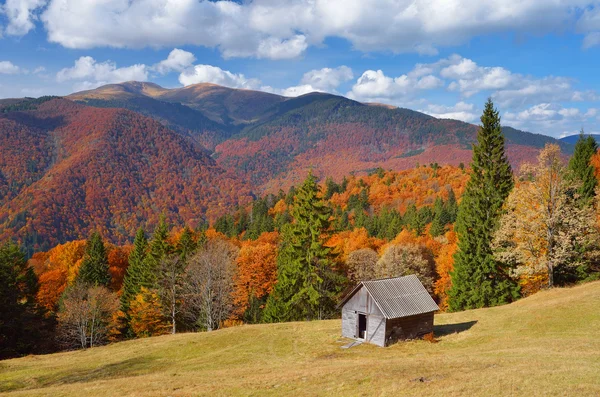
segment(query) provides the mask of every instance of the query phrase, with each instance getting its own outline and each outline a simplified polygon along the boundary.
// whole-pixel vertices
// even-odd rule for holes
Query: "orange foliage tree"
[[[126,246],[109,246],[108,256],[109,270],[111,277],[110,289],[116,292],[120,291],[122,286],[123,280],[128,264],[128,258],[132,249],[131,244]]]
[[[84,255],[86,242],[83,240],[78,240],[56,246],[46,253],[47,258],[39,276],[39,290],[37,296],[38,302],[50,311],[55,311],[60,297],[68,285],[72,284],[76,277]]]
[[[140,293],[130,302],[130,325],[132,330],[136,337],[147,337],[168,334],[170,330],[170,325],[163,314],[160,298],[157,292],[153,290],[149,290],[141,286]]]
[[[237,272],[234,279],[235,287],[233,293],[233,301],[235,308],[233,315],[238,318],[242,318],[251,305],[252,301],[259,302],[265,299],[267,295],[271,293],[277,277],[277,265],[276,263],[278,251],[279,235],[277,232],[268,232],[260,235],[258,239],[254,241],[249,240],[243,241],[241,247],[237,260]]]

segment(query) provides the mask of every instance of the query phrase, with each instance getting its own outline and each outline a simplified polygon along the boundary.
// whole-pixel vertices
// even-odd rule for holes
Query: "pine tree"
[[[499,115],[490,98],[486,104],[481,120],[482,124],[478,131],[477,142],[473,147],[472,173],[459,207],[456,228],[459,240],[452,277],[452,286],[449,292],[449,309],[453,311],[502,304],[516,299],[518,291],[516,284],[509,276],[507,270],[494,258],[491,246],[493,235],[498,226],[504,203],[514,184],[511,167],[505,155],[504,138],[501,128]]]
[[[329,231],[329,219],[331,211],[324,201],[319,197],[319,188],[314,177],[311,172],[297,192],[292,210],[294,222],[284,229],[282,235],[282,245],[278,259],[278,278],[274,292],[268,301],[265,310],[265,321],[286,321],[320,319],[329,316],[335,306],[334,298],[341,286],[341,279],[332,269],[332,263],[330,249],[324,246],[324,235]]]
[[[188,256],[194,253],[197,247],[197,243],[194,241],[193,234],[190,228],[185,227],[177,243],[176,252],[184,262]]]
[[[455,223],[458,211],[458,206],[455,194],[453,189],[449,187],[448,192],[448,198],[446,202],[445,203],[445,212],[447,213],[448,217],[448,223]]]
[[[569,162],[569,169],[572,173],[575,179],[581,184],[577,191],[580,198],[580,202],[584,203],[588,203],[595,194],[595,190],[597,182],[594,172],[594,168],[590,162],[592,157],[598,149],[598,146],[593,136],[584,136],[583,129],[576,144],[574,153]]]
[[[445,227],[448,222],[449,217],[447,213],[442,199],[438,197],[434,204],[434,214],[429,233],[433,237],[437,237],[445,232]]]
[[[134,240],[134,247],[129,257],[128,266],[123,283],[123,291],[121,297],[121,309],[126,315],[129,311],[129,305],[139,292],[141,287],[150,288],[153,284],[154,277],[146,259],[148,244],[143,228],[139,227]]]
[[[108,256],[107,251],[102,238],[98,232],[93,232],[86,244],[86,250],[84,256],[83,261],[79,270],[78,281],[97,286],[107,286],[110,284],[111,278],[109,271]]]
[[[174,251],[174,247],[172,247],[168,240],[169,227],[164,216],[161,216],[158,224],[153,234],[152,239],[149,245],[149,251],[146,260],[154,278],[154,283],[151,288],[155,288],[156,274],[162,260],[164,259]]]
[[[40,353],[43,344],[47,343],[43,334],[45,327],[43,314],[36,304],[36,296],[38,289],[37,278],[33,270],[28,264],[23,251],[15,244],[9,243],[0,245],[0,359],[28,353]]]

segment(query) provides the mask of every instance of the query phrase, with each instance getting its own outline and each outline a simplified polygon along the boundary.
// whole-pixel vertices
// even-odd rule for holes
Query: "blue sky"
[[[130,80],[151,81],[170,88],[205,82],[294,96],[317,90],[344,95],[363,102],[379,102],[419,110],[432,115],[477,123],[485,98],[492,96],[506,125],[557,137],[576,133],[580,128],[599,134],[600,100],[600,2],[577,0],[523,0],[516,2],[501,0],[286,0],[222,1],[183,0],[0,0],[0,98],[65,94],[106,84]]]

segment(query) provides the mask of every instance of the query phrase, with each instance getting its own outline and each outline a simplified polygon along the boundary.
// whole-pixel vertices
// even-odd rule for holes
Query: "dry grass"
[[[508,306],[435,316],[439,343],[434,344],[423,341],[401,343],[389,348],[364,345],[345,350],[339,348],[346,341],[339,337],[340,321],[245,326],[200,334],[185,334],[132,341],[95,349],[42,356],[34,356],[0,362],[0,391],[10,395],[97,396],[284,395],[442,395],[446,396],[505,395],[600,395],[600,281],[569,289],[558,289],[541,293]]]

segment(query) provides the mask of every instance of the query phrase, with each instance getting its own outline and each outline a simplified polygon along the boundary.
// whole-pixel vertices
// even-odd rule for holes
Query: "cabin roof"
[[[373,299],[377,306],[387,319],[403,317],[427,313],[439,310],[439,308],[428,292],[419,280],[416,275],[409,275],[407,276],[367,281],[362,281],[348,294],[344,298],[338,306],[342,306],[357,292],[364,287]]]

